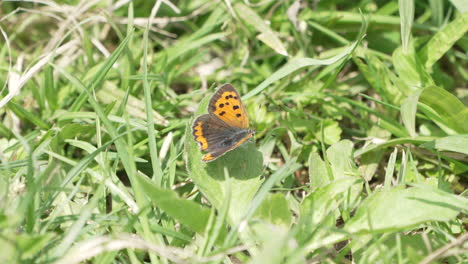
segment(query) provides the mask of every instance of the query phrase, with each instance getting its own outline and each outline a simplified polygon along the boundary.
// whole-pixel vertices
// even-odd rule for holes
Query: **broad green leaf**
[[[429,86],[423,90],[420,96],[420,102],[423,103],[431,108],[441,117],[441,121],[450,128],[459,133],[468,133],[468,108],[455,96],[449,92],[443,89],[436,86]]]
[[[312,189],[316,189],[326,185],[331,182],[330,176],[328,174],[325,163],[317,152],[311,152],[308,163],[309,163],[309,174],[310,188]]]
[[[252,257],[250,263],[286,263],[285,258],[297,248],[297,242],[291,238],[290,232],[286,229],[270,224],[261,221],[257,221],[251,225],[253,230],[252,234],[249,236],[251,239],[250,243],[257,243],[261,245]],[[301,261],[297,262],[297,261],[293,263],[305,263]]]
[[[256,37],[270,47],[278,53],[285,56],[289,56],[283,44],[274,31],[272,31],[262,18],[253,10],[247,6],[238,2],[234,7],[238,16],[247,23],[256,29],[260,34]]]
[[[143,190],[155,205],[167,214],[183,224],[187,226],[197,233],[202,234],[205,230],[211,210],[196,202],[178,197],[177,193],[171,190],[158,187],[155,182],[152,181],[148,178],[138,173],[137,179],[138,179]]]
[[[291,158],[282,166],[271,175],[263,184],[254,197],[248,205],[247,210],[243,211],[237,214],[242,218],[236,219],[236,224],[239,229],[242,223],[248,222],[252,217],[267,197],[274,186],[275,185],[301,167],[301,165],[296,162],[296,158]],[[240,235],[242,240],[246,241],[250,241],[251,239],[248,234],[250,232],[249,229],[244,229],[245,232],[241,232],[236,228],[232,229],[224,243],[224,247],[232,247],[239,235]],[[266,226],[269,224],[261,225],[262,226]]]
[[[2,249],[2,254],[0,254],[0,262],[3,263],[18,263],[18,255],[20,254],[19,249],[18,247],[13,244],[11,239],[3,235],[0,239],[0,246]]]
[[[382,158],[385,153],[385,150],[381,149],[374,151],[371,153],[367,153],[363,155],[362,156],[360,160],[359,172],[362,174],[363,178],[367,181],[371,181],[377,170],[381,162]]]
[[[451,3],[457,8],[460,13],[462,13],[466,14],[468,10],[468,1],[466,0],[450,0]]]
[[[406,129],[411,137],[416,137],[416,127],[415,129],[417,107],[420,95],[423,90],[421,89],[412,94],[403,100],[403,102],[400,108],[401,113],[401,117]]]
[[[344,199],[348,199],[348,192],[353,185],[359,186],[363,184],[361,179],[352,177],[346,177],[334,181],[329,184],[324,186],[309,194],[301,203],[301,217],[308,219],[307,221],[312,225],[320,224],[332,211],[337,209]]]
[[[263,158],[262,153],[257,150],[254,143],[250,141],[243,144],[234,150],[230,151],[223,156],[214,161],[206,163],[202,161],[203,154],[198,145],[193,138],[191,131],[191,123],[188,122],[185,133],[185,149],[188,171],[191,178],[203,194],[215,208],[220,209],[224,200],[227,196],[226,192],[230,184],[231,198],[231,202],[228,215],[233,224],[237,223],[246,211],[252,199],[262,183],[262,181],[259,177],[263,169]],[[205,114],[210,97],[211,96],[207,96],[200,104],[196,114],[197,115]],[[229,179],[225,180],[224,168],[227,168]]]
[[[324,139],[324,143],[328,145],[331,145],[337,143],[341,138],[342,129],[339,127],[339,123],[333,120],[329,119],[327,119],[322,123],[318,123],[317,126],[317,133],[316,137],[319,139]],[[322,135],[322,131],[320,128],[321,125],[323,125],[323,137]]]
[[[361,178],[353,159],[353,143],[348,140],[343,140],[334,144],[328,148],[326,152],[328,160],[330,164],[333,175],[335,181],[341,179],[350,177],[356,179]],[[353,207],[358,200],[362,189],[362,185],[354,185],[349,194],[346,201],[344,207],[349,209]]]
[[[412,187],[407,189],[397,188],[386,190],[381,190],[372,194],[365,200],[361,204],[353,218],[345,224],[344,230],[351,233],[372,232],[401,231],[429,221],[448,221],[456,217],[462,210],[466,211],[468,208],[468,199],[453,195],[436,189],[416,187]]]
[[[465,135],[455,135],[442,138],[434,140],[434,141],[423,144],[422,147],[428,147],[426,148],[436,149],[439,151],[450,151],[462,153],[468,155],[468,134],[463,134]]]
[[[414,0],[399,0],[399,10],[401,23],[400,28],[401,26],[401,36],[403,52],[406,53],[408,52],[410,39],[411,37],[411,31],[414,18]]]
[[[264,199],[260,207],[256,210],[255,217],[265,220],[274,225],[289,228],[292,221],[292,216],[288,206],[288,202],[282,193],[275,193],[273,194],[269,194],[266,199]]]
[[[412,94],[420,89],[433,84],[432,78],[427,72],[414,50],[412,46],[411,46],[409,51],[405,53],[401,47],[396,49],[393,54],[393,63],[396,71],[401,80],[407,85],[398,87],[403,88],[402,93],[408,96]]]
[[[330,162],[334,177],[334,179],[338,179],[343,178],[347,176],[352,175],[357,176],[357,169],[355,165],[352,157],[353,147],[353,143],[348,140],[343,140],[336,143],[329,147],[326,152],[329,162]]]
[[[418,54],[426,68],[426,69],[430,69],[447,51],[451,49],[454,44],[461,38],[466,35],[466,33],[468,30],[468,12],[465,12],[457,17],[457,18],[447,25],[441,30],[436,33],[429,41],[418,53]],[[468,1],[465,1],[465,9],[468,5]]]

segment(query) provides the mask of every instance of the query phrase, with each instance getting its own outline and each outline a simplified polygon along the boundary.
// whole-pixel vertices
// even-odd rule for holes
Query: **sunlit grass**
[[[155,1],[112,1],[0,2],[0,29],[2,36],[0,48],[0,229],[1,263],[292,263],[433,263],[461,263],[466,260],[466,183],[468,168],[467,50],[468,12],[458,2],[368,1],[258,1]],[[256,133],[255,138],[211,163],[200,162],[203,155],[190,132],[192,120],[206,111],[211,92],[223,83],[232,83],[241,94]]]

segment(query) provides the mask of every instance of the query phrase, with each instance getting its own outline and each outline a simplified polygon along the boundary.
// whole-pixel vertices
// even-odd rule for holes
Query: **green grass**
[[[46,2],[1,1],[0,7],[0,199],[0,263],[398,263],[462,263],[468,261],[466,224],[468,164],[468,13],[466,1],[277,1],[138,1],[115,7],[117,1],[75,1]],[[189,129],[195,117],[205,112],[214,88],[231,82],[242,94],[256,138],[210,163],[201,162],[202,154]]]

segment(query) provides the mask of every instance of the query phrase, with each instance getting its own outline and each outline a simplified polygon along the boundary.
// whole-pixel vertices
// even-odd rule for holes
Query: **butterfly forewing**
[[[208,111],[216,116],[225,122],[229,125],[235,127],[247,129],[249,126],[249,121],[246,110],[244,106],[238,93],[232,85],[228,84],[224,84],[221,88],[218,89],[211,99],[209,103]]]

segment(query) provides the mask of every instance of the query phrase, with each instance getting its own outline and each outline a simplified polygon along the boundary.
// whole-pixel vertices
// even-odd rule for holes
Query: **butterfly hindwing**
[[[231,84],[225,84],[219,88],[210,100],[208,108],[208,112],[213,114],[229,125],[235,127],[247,129],[249,126],[249,121],[246,110],[237,91],[235,89]]]
[[[193,136],[198,143],[201,149],[209,153],[203,156],[203,161],[212,161],[238,146],[247,140],[253,135],[253,131],[230,126],[225,122],[212,114],[204,114],[197,118],[194,123],[192,129]]]
[[[219,148],[214,148],[213,151],[203,156],[202,160],[206,162],[211,161],[212,161],[223,155],[227,152],[236,148],[243,143],[253,136],[253,132],[251,131],[243,130],[235,137],[239,139],[236,141],[230,141],[234,144],[230,145],[226,145],[217,147]]]

